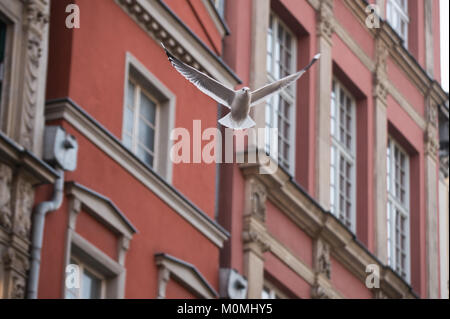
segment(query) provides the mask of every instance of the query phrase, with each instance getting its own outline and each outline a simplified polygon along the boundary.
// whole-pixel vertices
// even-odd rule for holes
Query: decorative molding
[[[165,299],[166,297],[166,290],[167,284],[170,279],[170,272],[168,268],[164,267],[158,267],[158,284],[157,295],[157,299]]]
[[[317,275],[324,275],[327,279],[331,279],[331,271],[330,250],[330,245],[320,238],[317,238],[314,243],[313,250],[313,266]]]
[[[10,296],[13,299],[24,299],[25,295],[25,278],[21,276],[17,275],[13,275],[12,278],[12,287],[11,291]]]
[[[439,148],[440,148],[438,132],[438,112],[437,105],[428,96],[426,106],[426,128],[424,134],[425,150],[425,154],[429,156],[437,163],[439,163]]]
[[[211,0],[202,0],[202,2],[215,26],[219,32],[222,38],[223,38],[228,35],[229,35],[229,30],[223,19],[220,16]]]
[[[436,104],[431,101],[429,101],[426,106],[426,118],[427,122],[435,128],[437,128],[438,124],[438,109],[437,104]]]
[[[266,241],[264,237],[263,237],[257,232],[250,230],[245,230],[242,235],[243,240],[244,244],[249,244],[256,243],[257,245],[260,249],[261,253],[263,253],[270,250],[270,244]],[[243,245],[246,246],[248,245]]]
[[[251,199],[248,201],[246,201],[246,205],[245,214],[246,215],[252,216],[264,223],[266,219],[266,205],[265,205],[267,193],[266,192],[265,186],[260,183],[254,179],[250,179],[246,181],[246,198]]]
[[[372,72],[375,68],[375,64],[372,58],[365,53],[361,47],[361,46],[348,32],[340,23],[336,18],[334,21],[334,31],[344,43],[355,55],[368,70]]]
[[[323,238],[319,237],[315,239],[313,246],[313,260],[314,278],[314,282],[311,288],[311,298],[318,299],[327,299],[332,297],[329,293],[330,289],[325,288],[328,286],[331,287],[331,283],[329,281],[331,278],[331,273],[330,246]]]
[[[394,85],[392,82],[388,81],[387,84],[387,90],[388,94],[392,96],[402,108],[419,127],[423,130],[426,128],[426,124],[425,120],[422,115],[420,115],[410,103],[400,92]]]
[[[432,92],[433,98],[438,105],[448,100],[448,95],[436,81],[428,75],[427,71],[421,66],[408,50],[402,45],[403,41],[400,37],[390,26],[385,20],[380,20],[380,28],[376,29],[370,29],[373,34],[377,33],[377,37],[383,41],[389,51],[389,55],[392,59],[404,72],[415,86],[424,94],[431,88]],[[364,0],[345,0],[346,5],[360,23],[364,24],[367,16],[365,9],[368,3]]]
[[[311,298],[314,299],[330,299],[325,290],[323,287],[316,283],[312,286],[311,287]]]
[[[98,220],[115,233],[130,240],[137,230],[126,217],[110,199],[82,185],[72,182],[66,183],[65,193],[73,198],[71,201],[75,201],[76,204],[71,205],[76,213],[75,216],[78,215],[79,210],[84,209],[96,219]]]
[[[2,261],[4,266],[6,270],[13,270],[18,274],[22,274],[20,275],[25,276],[29,268],[29,261],[27,256],[25,256],[20,252],[12,247],[9,247],[4,250],[2,257]]]
[[[11,230],[12,223],[11,218],[12,218],[11,207],[11,198],[12,176],[12,169],[8,166],[4,164],[0,163],[0,225],[4,227],[7,231]]]
[[[324,210],[321,206],[293,181],[287,173],[280,169],[273,174],[260,174],[262,163],[244,163],[239,165],[245,178],[253,178],[264,184],[267,190],[267,198],[309,236],[316,238],[319,233],[321,238],[330,248],[329,253],[339,262],[356,276],[361,282],[365,282],[366,274],[365,269],[368,264],[377,264],[383,271],[383,275],[380,280],[383,289],[391,298],[400,295],[412,298],[416,298],[415,294],[407,283],[392,270],[383,264],[361,244],[357,241],[354,235],[334,216],[329,212]],[[269,245],[270,251],[293,269],[309,283],[313,286],[319,280],[321,286],[325,287],[332,298],[339,298],[339,294],[333,290],[326,276],[327,272],[326,262],[323,271],[325,275],[321,274],[317,275],[306,266],[291,252],[280,243],[275,240],[261,227],[256,227],[259,223],[254,223],[252,229],[258,231]]]
[[[387,106],[387,98],[388,90],[386,81],[382,79],[378,78],[376,78],[374,82],[375,82],[374,91],[374,97],[379,100],[382,104],[382,105]]]
[[[136,229],[110,199],[82,185],[72,182],[68,182],[65,186],[65,191],[69,198],[69,215],[66,247],[65,266],[69,263],[72,253],[79,254],[91,256],[91,263],[108,276],[107,287],[107,295],[111,298],[123,298],[125,293],[125,279],[126,275],[125,264],[125,258],[132,238],[137,231]],[[113,259],[82,237],[76,231],[76,224],[77,218],[82,210],[93,217],[118,237],[117,253],[117,257]],[[63,285],[62,289],[64,293],[65,288]]]
[[[38,98],[39,91],[43,89],[39,79],[44,39],[44,28],[49,21],[48,8],[50,3],[46,0],[20,0],[24,3],[26,15],[23,21],[24,27],[26,31],[26,44],[27,52],[24,63],[25,71],[23,81],[23,97],[22,124],[19,140],[22,145],[27,149],[32,150],[35,141],[34,132],[36,125],[35,121]]]
[[[19,177],[16,181],[15,190],[14,215],[14,230],[18,235],[27,240],[30,236],[31,224],[31,218],[32,210],[34,202],[34,190],[32,186],[29,181],[25,180],[23,177]]]
[[[34,203],[34,185],[49,183],[54,183],[58,175],[53,169],[21,146],[17,144],[0,132],[0,252],[1,256],[0,267],[4,269],[0,271],[3,275],[0,279],[0,292],[4,298],[24,298],[25,283],[29,267],[29,242],[32,207]],[[2,244],[7,244],[4,248]]]
[[[331,44],[331,39],[334,32],[335,26],[335,22],[333,14],[333,0],[321,0],[317,14],[318,21],[317,24],[317,33],[319,37],[323,37],[325,39]]]
[[[4,264],[3,265],[4,270],[7,275],[3,279],[3,284],[6,289],[6,293],[4,296],[5,298],[18,299],[23,299],[25,296],[25,280],[29,266],[28,256],[26,254],[19,252],[15,247],[9,246],[11,247],[5,247],[1,257],[1,261],[0,265]]]
[[[67,254],[66,258],[66,262],[63,269],[65,269],[69,263],[70,257],[74,256],[78,259],[80,259],[94,269],[99,272],[104,276],[106,284],[106,298],[113,299],[120,299],[124,298],[125,292],[125,284],[126,270],[124,266],[114,259],[110,257],[101,250],[70,228],[68,230],[68,238],[66,250]],[[65,292],[65,280],[62,280],[62,291]]]
[[[16,143],[0,131],[0,153],[1,163],[4,163],[15,171],[21,169],[33,185],[38,183],[45,184],[53,184],[58,176],[58,174],[55,170],[42,160],[35,156],[35,155]]]
[[[198,270],[195,266],[184,261],[164,253],[157,253],[155,256],[155,261],[158,268],[158,280],[157,295],[158,299],[166,298],[166,286],[170,278],[172,278],[201,298],[208,299],[214,299],[219,297],[219,295],[215,290]]]
[[[153,38],[158,42],[163,42],[171,51],[176,56],[184,62],[197,69],[208,74],[219,81],[233,88],[237,85],[241,83],[240,79],[228,68],[228,66],[197,38],[193,32],[188,29],[176,15],[161,1],[131,0],[116,0],[119,6],[128,14]]]
[[[185,198],[171,186],[144,164],[133,154],[116,138],[108,131],[72,101],[67,99],[49,102],[46,108],[46,120],[52,120],[63,119],[76,129],[92,143],[121,166],[144,185],[177,213],[218,247],[222,247],[224,242],[229,236],[228,232]]]

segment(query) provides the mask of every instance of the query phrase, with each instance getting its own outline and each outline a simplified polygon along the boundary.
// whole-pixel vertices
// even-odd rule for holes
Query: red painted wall
[[[374,133],[373,74],[335,33],[332,40],[333,73],[354,95],[357,105],[357,237],[370,251],[374,251],[375,227],[373,184]],[[388,96],[387,102],[388,106],[387,112],[389,125],[386,129],[391,136],[398,138],[402,145],[407,145],[411,158],[411,201],[412,265],[412,285],[414,290],[422,296],[426,296],[425,242],[425,209],[423,143],[423,131],[392,97]],[[314,196],[315,182],[315,98],[314,85],[307,85],[315,82],[315,72],[309,72],[298,83],[297,102],[296,179],[298,183]],[[242,215],[244,199],[242,195],[244,180],[237,166],[225,165],[221,169],[222,189],[229,189],[230,193],[221,197],[221,213],[220,220],[232,235],[228,247],[221,255],[221,264],[242,270]],[[247,84],[250,77],[250,64],[247,60],[249,37],[252,33],[251,26],[251,3],[242,0],[238,6],[235,2],[227,1],[227,20],[232,35],[225,40],[225,60]],[[298,68],[316,52],[316,14],[307,1],[282,0],[271,2],[272,9],[298,36]],[[312,242],[287,217],[268,201],[266,210],[267,216],[267,226],[270,233],[308,264],[311,260]],[[354,16],[343,1],[334,1],[334,16],[369,58],[374,58],[375,44],[374,39],[365,27]],[[423,94],[396,63],[388,58],[387,65],[388,78],[419,115],[424,116],[425,106]],[[332,284],[348,298],[372,298],[372,292],[363,283],[337,261],[332,259]],[[424,66],[424,37],[423,0],[419,0],[416,4],[410,6],[412,16],[417,18],[410,26],[409,48],[420,64]],[[265,253],[265,272],[286,287],[299,276],[294,274],[288,275],[284,264],[271,254]],[[304,283],[300,291],[290,290],[300,297],[309,296],[308,284]]]
[[[283,283],[277,287],[279,289],[290,297],[295,298],[300,298],[305,299],[310,298],[310,286],[303,278],[298,275],[293,271],[285,264],[280,261],[277,257],[270,253],[264,253],[265,263],[264,265],[265,269],[265,275],[271,282],[276,284],[278,282]]]
[[[303,262],[310,267],[312,267],[312,239],[300,229],[298,227],[292,220],[283,213],[268,200],[266,203],[266,212],[267,216],[266,221],[268,231],[278,240],[285,245]]]
[[[175,127],[184,127],[191,131],[193,119],[201,119],[203,127],[216,127],[217,113],[217,103],[200,92],[177,73],[170,65],[163,51],[155,41],[142,29],[113,1],[99,1],[77,0],[81,14],[81,28],[70,31],[64,27],[66,1],[52,1],[50,58],[47,94],[47,99],[69,97],[116,137],[120,139],[122,134],[123,108],[125,73],[125,53],[130,52],[165,85],[176,95]],[[219,248],[192,226],[110,157],[91,143],[84,135],[65,122],[58,121],[67,131],[75,136],[79,144],[78,164],[77,171],[66,174],[66,181],[75,181],[111,199],[138,230],[131,241],[126,257],[127,276],[125,294],[127,298],[156,298],[157,280],[157,271],[154,259],[155,253],[162,252],[169,254],[195,265],[213,287],[218,290]],[[60,210],[47,215],[42,255],[41,280],[38,297],[45,298],[62,297],[63,264],[68,217],[68,200],[66,197]],[[215,164],[191,164],[173,166],[173,186],[212,218],[214,217],[215,197]],[[112,258],[116,257],[117,238],[83,211],[78,217],[77,232]],[[199,7],[200,1],[193,1],[197,16],[209,29],[212,22],[205,9]],[[170,284],[168,294],[175,296],[189,296],[174,285]],[[37,191],[36,202],[49,197],[48,186]],[[209,36],[219,49],[221,41],[217,32],[211,30]],[[184,10],[184,2],[173,2],[174,11]],[[199,32],[199,21],[192,18],[191,27]],[[194,180],[196,188],[191,187]]]
[[[426,297],[426,245],[425,231],[426,227],[425,178],[423,132],[419,126],[415,123],[398,103],[388,94],[387,105],[387,113],[389,125],[388,132],[408,153],[410,157],[410,212],[411,216],[410,220],[411,232],[411,284],[415,291],[423,297]]]
[[[167,284],[166,291],[166,298],[171,299],[197,299],[198,297],[174,280],[172,279],[171,278]]]
[[[331,276],[331,281],[333,285],[345,298],[356,299],[369,299],[373,297],[371,290],[366,287],[364,282],[357,278],[347,269],[340,264],[335,258],[331,256],[331,267],[332,271]]]
[[[219,32],[207,10],[204,5],[202,0],[165,0],[166,5],[194,32],[206,45],[218,55],[220,56],[222,52],[222,40]]]
[[[122,131],[126,51],[130,52],[171,91],[177,96],[175,126],[187,128],[192,134],[192,120],[201,119],[203,128],[217,126],[217,104],[183,79],[169,64],[160,46],[113,1],[61,0],[52,2],[47,99],[69,97],[120,140]],[[78,169],[66,176],[66,181],[75,181],[110,198],[138,229],[126,257],[127,279],[125,296],[129,298],[156,297],[157,271],[154,261],[154,253],[164,252],[195,265],[217,291],[219,260],[222,267],[231,267],[243,273],[242,218],[245,200],[243,177],[237,164],[220,165],[219,221],[232,235],[221,251],[154,194],[69,124],[60,122],[72,134],[76,136],[80,147]],[[373,172],[373,76],[335,33],[332,40],[333,71],[357,99],[357,238],[370,249],[374,249]],[[165,0],[167,4],[208,47],[219,55],[223,53],[224,59],[247,87],[250,81],[251,23],[252,0],[226,1],[226,20],[231,33],[223,42],[201,0]],[[389,126],[386,130],[406,147],[411,157],[411,186],[411,206],[412,287],[422,296],[426,296],[425,204],[423,132],[393,97],[388,96],[387,107]],[[315,139],[316,71],[306,73],[297,86],[296,181],[314,197],[315,193]],[[41,272],[40,298],[61,297],[68,204],[67,197],[59,211],[47,215]],[[214,219],[216,164],[181,164],[173,166],[173,186]],[[306,0],[272,0],[272,9],[295,31],[298,42],[298,68],[306,64],[317,51],[315,11]],[[270,233],[290,249],[308,266],[312,266],[312,240],[269,201],[267,205],[267,226]],[[265,253],[265,273],[295,297],[310,298],[310,286],[271,253]],[[116,257],[115,247],[117,238],[83,211],[78,218],[77,232],[111,257]],[[339,22],[370,58],[374,56],[374,42],[367,30],[357,21],[342,1],[335,1],[334,13]],[[394,61],[387,59],[388,78],[419,115],[425,115],[425,104],[423,95]],[[371,298],[371,293],[364,284],[332,257],[332,283],[345,296],[351,298]],[[411,17],[418,17],[410,26],[409,48],[420,64],[424,65],[423,0],[411,5]],[[66,4],[74,2],[81,8],[81,28],[75,31],[64,28]],[[194,298],[183,286],[171,281],[168,286],[167,297]],[[51,196],[51,187],[40,187],[35,198],[37,203]],[[438,63],[435,59],[436,78],[440,77]],[[439,48],[439,41],[435,41],[435,49]]]
[[[98,221],[85,211],[83,210],[78,214],[77,221],[75,231],[80,235],[102,251],[107,255],[113,259],[117,260],[117,255],[118,239],[116,235],[109,229],[107,229],[105,225]]]
[[[195,265],[216,290],[218,287],[218,270],[219,252],[217,247],[183,219],[143,185],[100,150],[93,145],[82,135],[65,122],[63,126],[70,134],[75,136],[79,144],[79,158],[78,167],[75,172],[67,174],[66,180],[74,181],[104,195],[113,200],[115,204],[138,230],[131,241],[129,250],[126,257],[127,280],[125,297],[130,298],[154,298],[156,293],[156,266],[154,262],[154,255],[162,251]],[[39,297],[59,297],[61,282],[62,257],[65,245],[64,240],[54,240],[54,238],[65,238],[67,226],[67,197],[61,209],[49,215],[46,220],[46,230],[43,247],[43,264],[40,277],[47,282],[51,278],[52,284],[40,285]],[[97,240],[101,241],[101,233],[96,240],[88,228],[80,231],[107,254],[110,243],[98,244]],[[82,217],[78,222],[77,229],[87,227]],[[90,227],[94,227],[91,222]]]

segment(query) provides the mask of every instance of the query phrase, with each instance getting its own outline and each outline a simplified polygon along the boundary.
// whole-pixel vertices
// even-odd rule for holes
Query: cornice
[[[331,254],[348,269],[353,273],[364,283],[367,276],[366,265],[373,264],[378,265],[382,273],[380,281],[383,290],[390,298],[415,298],[416,296],[411,287],[391,269],[382,263],[361,243],[357,240],[356,236],[333,215],[321,207],[309,194],[293,181],[287,172],[280,168],[273,174],[260,174],[260,169],[263,170],[263,165],[257,162],[240,164],[241,171],[246,179],[253,179],[263,184],[266,190],[268,199],[285,214],[301,229],[311,237],[316,238],[320,235],[331,248]],[[282,257],[288,249],[278,242],[266,234],[265,240],[269,243],[270,250],[274,252],[278,257]],[[303,266],[296,265],[295,268],[302,269],[308,282],[312,281],[311,274],[304,270]],[[289,258],[293,258],[292,252],[284,261],[290,263]]]
[[[145,165],[116,138],[105,128],[70,99],[66,98],[57,100],[48,101],[46,107],[46,120],[65,120],[102,151],[115,161],[144,185],[191,225],[217,246],[221,248],[229,236],[229,233],[207,215],[179,192],[154,171]]]
[[[159,0],[155,1],[143,0],[115,0],[118,5],[143,29],[157,42],[163,42],[170,51],[184,62],[197,69],[209,75],[232,88],[241,83],[241,81],[233,71],[187,27],[163,1]]]
[[[424,95],[429,92],[438,105],[448,100],[448,95],[437,81],[429,77],[426,71],[405,47],[401,38],[391,27],[387,22],[380,17],[380,28],[369,29],[372,34],[380,38],[385,44],[393,61],[398,64],[405,73],[412,81],[415,85]],[[344,0],[346,5],[360,22],[363,23],[367,17],[365,10],[368,4],[365,0]]]
[[[2,132],[0,132],[0,152],[1,162],[6,164],[9,166],[17,168],[22,168],[29,173],[32,178],[32,182],[36,184],[41,183],[46,183],[53,184],[59,175],[55,170],[42,160],[37,157],[32,153],[13,141]]]
[[[220,15],[211,0],[202,0],[202,2],[207,10],[216,27],[220,34],[221,34],[222,38],[230,34],[229,28],[224,20]]]

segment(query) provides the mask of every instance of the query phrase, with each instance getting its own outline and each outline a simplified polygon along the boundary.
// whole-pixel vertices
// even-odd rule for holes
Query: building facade
[[[0,0],[0,298],[441,298],[448,298],[448,95],[440,87],[439,6],[437,1],[289,0]],[[245,85],[253,89],[299,70],[319,51],[322,58],[297,83],[251,110],[258,128],[277,128],[278,156],[250,158],[262,146],[243,132],[236,133],[233,161],[205,161],[203,155],[215,139],[231,134],[216,124],[226,110],[191,85],[170,66],[160,42],[184,62],[234,89]],[[76,142],[77,156],[75,169],[61,173],[65,165],[48,159],[47,153],[56,148],[48,134],[55,126]],[[40,207],[53,197],[55,203],[60,189],[60,203],[44,214],[44,226],[37,226]],[[181,140],[188,141],[188,155],[176,147]],[[273,173],[267,172],[272,163],[279,168]],[[269,153],[273,144],[262,144]],[[77,285],[69,284],[74,274]]]

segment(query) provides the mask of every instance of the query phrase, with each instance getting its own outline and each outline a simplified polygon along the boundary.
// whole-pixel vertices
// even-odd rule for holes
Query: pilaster
[[[317,71],[318,73],[317,82],[316,129],[317,142],[316,155],[316,197],[321,205],[328,210],[330,206],[330,145],[331,141],[330,134],[330,107],[332,79],[332,36],[334,31],[333,0],[321,0],[317,14],[317,34],[318,52],[322,53],[318,63]]]

